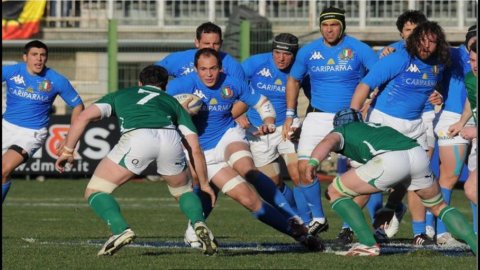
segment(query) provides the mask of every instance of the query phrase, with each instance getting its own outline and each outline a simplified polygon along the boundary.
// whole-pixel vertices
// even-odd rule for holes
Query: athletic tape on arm
[[[268,117],[271,117],[276,118],[276,113],[271,103],[265,96],[261,95],[260,99],[254,107],[257,111],[261,117],[262,121],[263,120]]]

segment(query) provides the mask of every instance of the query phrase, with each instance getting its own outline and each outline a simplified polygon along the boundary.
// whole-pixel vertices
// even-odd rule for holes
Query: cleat
[[[413,240],[413,245],[416,246],[422,246],[431,245],[435,245],[435,242],[429,238],[426,234],[422,233],[415,236]]]
[[[288,231],[292,237],[298,241],[302,241],[298,239],[301,239],[308,234],[308,229],[303,222],[298,216],[295,216],[288,219]]]
[[[463,244],[455,239],[450,233],[446,232],[438,236],[436,241],[437,245],[447,247],[456,247],[463,246]]]
[[[192,226],[189,220],[188,223],[187,229],[185,232],[184,238],[184,242],[187,247],[202,249],[202,244],[199,240],[196,234],[195,235],[195,231]]]
[[[312,235],[317,235],[318,233],[325,232],[327,231],[329,227],[328,220],[326,219],[324,219],[323,224],[319,219],[315,218],[309,223],[308,228],[308,233]]]
[[[430,226],[426,226],[426,233],[427,237],[431,240],[434,240],[435,235],[435,231],[434,227]]]
[[[372,246],[368,246],[360,243],[355,243],[348,251],[336,252],[335,253],[336,255],[349,256],[379,256],[380,254],[380,245],[376,244]]]
[[[194,231],[202,245],[203,253],[204,254],[208,256],[213,255],[218,252],[217,251],[218,245],[212,233],[208,228],[204,222],[196,222],[194,226]]]
[[[136,237],[135,233],[129,228],[125,230],[120,234],[111,236],[106,242],[103,246],[101,250],[97,253],[97,256],[109,256],[113,255],[117,252],[124,246],[133,242],[133,241]]]
[[[322,241],[318,237],[313,235],[307,234],[308,235],[304,236],[300,243],[310,251],[318,251],[320,252],[325,250],[325,246]]]
[[[388,243],[390,242],[389,238],[385,232],[385,230],[381,227],[380,227],[376,229],[374,233],[374,237],[378,244],[379,243]]]
[[[333,250],[345,250],[345,249],[347,245],[352,243],[353,242],[353,238],[354,232],[349,228],[342,228],[336,239],[333,240],[332,247]]]

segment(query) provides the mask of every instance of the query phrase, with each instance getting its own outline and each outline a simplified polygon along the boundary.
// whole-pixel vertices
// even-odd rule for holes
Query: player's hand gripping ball
[[[193,115],[197,114],[200,110],[203,104],[203,101],[198,96],[191,94],[180,94],[173,96],[191,115]]]

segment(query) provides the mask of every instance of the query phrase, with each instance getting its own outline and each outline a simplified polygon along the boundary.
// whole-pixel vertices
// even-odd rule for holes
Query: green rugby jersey
[[[141,87],[133,87],[119,90],[113,93],[108,94],[96,101],[95,104],[108,104],[111,108],[111,115],[117,116],[120,126],[120,131],[122,134],[134,129],[149,128],[153,129],[160,128],[164,128],[175,129],[181,125],[193,132],[198,133],[188,113],[179,103],[176,99],[169,95],[159,88],[152,86],[143,86]]]
[[[353,122],[333,129],[332,132],[336,132],[342,135],[344,144],[342,149],[337,152],[351,159],[363,164],[370,160],[375,156],[382,153],[391,151],[406,150],[419,146],[415,140],[408,137],[390,127],[371,123]]]
[[[468,99],[469,100],[475,121],[476,123],[477,121],[476,109],[477,103],[477,99],[476,101],[477,95],[477,77],[472,73],[474,72],[470,72],[466,74],[464,81],[465,81],[465,85],[467,89]]]

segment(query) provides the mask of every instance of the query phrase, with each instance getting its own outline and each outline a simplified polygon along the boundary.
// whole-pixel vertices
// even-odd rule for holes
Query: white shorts
[[[186,167],[186,158],[182,147],[181,138],[177,130],[169,129],[136,129],[122,135],[119,141],[107,156],[109,159],[132,172],[138,175],[142,173],[152,161],[156,160],[157,172],[162,175],[176,175],[182,172]]]
[[[472,140],[471,147],[471,151],[468,158],[468,170],[471,171],[475,171],[477,168],[477,140],[476,138]]]
[[[296,153],[295,149],[296,145],[289,140],[284,140],[282,136],[283,126],[277,127],[274,133],[266,135],[260,136],[254,136],[252,133],[258,130],[256,127],[251,126],[250,128],[246,130],[246,135],[248,140],[250,144],[250,149],[252,153],[254,162],[256,167],[261,167],[271,163],[279,157],[279,155],[287,154]]]
[[[438,139],[438,146],[445,146],[463,144],[467,144],[470,142],[464,139],[458,135],[450,139],[448,135],[448,130],[451,125],[454,124],[460,120],[461,114],[456,113],[447,111],[441,111],[439,116],[434,123],[435,128],[434,129],[436,135]]]
[[[365,182],[370,184],[383,191],[385,191],[399,183],[412,180],[410,183],[405,183],[409,190],[416,190],[430,187],[433,183],[434,179],[430,167],[429,159],[424,150],[420,147],[416,147],[411,149],[402,151],[393,151],[384,153],[374,157],[365,164],[355,169],[355,171],[359,178]]]
[[[220,140],[215,148],[205,151],[205,155],[209,182],[221,169],[229,166],[226,160],[225,155],[226,148],[230,143],[235,142],[243,142],[248,145],[244,129],[238,126],[231,128],[227,130]]]
[[[335,114],[330,113],[318,112],[311,112],[307,114],[303,124],[298,146],[298,160],[304,160],[309,159],[311,154],[316,146],[324,137],[328,135],[333,128],[333,119]]]
[[[423,149],[428,150],[426,128],[423,123],[422,119],[412,120],[408,120],[395,117],[391,116],[380,111],[375,109],[371,109],[368,114],[367,119],[368,122],[377,123],[385,126],[389,126],[393,128],[401,133],[406,136],[417,140],[417,142]]]
[[[42,128],[37,130],[33,129],[26,128],[15,125],[3,119],[2,120],[2,155],[8,150],[10,146],[15,145],[19,146],[27,152],[29,157],[32,157],[35,152],[43,146],[47,137],[48,133],[47,128]]]
[[[422,120],[426,128],[426,132],[427,146],[431,148],[435,148],[435,142],[436,138],[434,132],[434,127],[433,123],[436,116],[434,109],[433,111],[429,111],[422,113]]]

